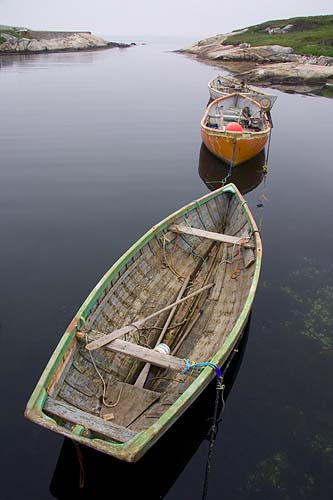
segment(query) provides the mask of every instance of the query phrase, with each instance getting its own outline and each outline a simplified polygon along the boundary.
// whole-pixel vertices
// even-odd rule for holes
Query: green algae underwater
[[[333,359],[333,293],[332,278],[333,266],[324,267],[313,259],[302,257],[299,261],[299,265],[287,275],[281,283],[279,291],[284,310],[289,312],[289,317],[283,319],[275,329],[278,336],[277,342],[282,342],[289,348],[293,347],[293,356],[297,357],[296,345],[305,357],[305,371],[284,379],[283,360],[281,364],[281,386],[288,385],[289,401],[285,400],[276,410],[277,421],[286,425],[286,433],[272,452],[253,466],[253,470],[247,477],[245,487],[239,489],[239,498],[249,498],[277,500],[328,498],[333,486],[332,470],[333,466],[333,425],[328,413],[332,406],[329,376]],[[260,284],[267,294],[275,295],[276,291],[266,281]],[[311,415],[304,406],[304,401],[309,401],[312,409]],[[272,329],[272,325],[263,325],[263,331]],[[274,429],[272,429],[272,440],[274,441]],[[317,365],[320,358],[320,369]]]

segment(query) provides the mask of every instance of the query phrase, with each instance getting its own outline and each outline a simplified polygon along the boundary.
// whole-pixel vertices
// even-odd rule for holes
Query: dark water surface
[[[177,54],[165,52],[186,44],[181,41],[154,42],[123,50],[41,55],[0,59],[1,116],[0,126],[1,322],[0,338],[1,352],[1,500],[68,498],[132,498],[125,486],[137,480],[139,495],[154,498],[201,500],[207,449],[202,425],[210,398],[200,401],[200,411],[191,414],[179,435],[156,448],[150,466],[116,467],[112,461],[97,466],[101,457],[87,458],[96,468],[86,471],[87,480],[96,481],[96,490],[78,490],[78,465],[72,447],[63,438],[24,420],[23,413],[26,402],[68,322],[104,272],[147,229],[173,211],[212,189],[225,174],[225,168],[201,147],[199,122],[208,101],[207,82],[219,70]],[[333,497],[333,305],[332,252],[333,248],[332,99],[285,94],[277,91],[278,99],[273,110],[274,125],[267,176],[261,175],[262,157],[251,166],[237,167],[234,178],[243,191],[263,234],[263,265],[243,361],[227,402],[215,447],[208,498],[230,500],[327,500]],[[115,486],[120,479],[125,488],[120,495]],[[160,486],[167,482],[168,493]]]

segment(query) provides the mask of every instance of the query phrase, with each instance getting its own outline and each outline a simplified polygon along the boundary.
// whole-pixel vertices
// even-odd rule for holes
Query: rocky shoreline
[[[301,91],[309,91],[322,88],[333,83],[333,57],[319,56],[319,57],[295,54],[293,48],[277,45],[257,46],[251,47],[248,43],[243,43],[237,46],[222,44],[231,34],[217,35],[200,41],[187,48],[180,49],[176,52],[190,55],[219,67],[223,67],[250,83],[274,87],[285,90],[293,89]]]
[[[125,48],[130,47],[130,44],[111,42],[105,40],[88,32],[70,32],[48,31],[37,31],[20,29],[17,36],[11,33],[1,32],[0,51],[0,55],[4,55],[57,52],[91,50],[103,49],[116,47],[121,48]]]

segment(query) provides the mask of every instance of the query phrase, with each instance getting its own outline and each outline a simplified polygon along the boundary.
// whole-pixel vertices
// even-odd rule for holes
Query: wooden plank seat
[[[171,355],[162,354],[154,350],[126,341],[119,339],[115,339],[105,345],[108,350],[126,355],[142,361],[150,363],[150,364],[164,368],[168,368],[180,372],[185,368],[185,360]],[[105,336],[104,334],[95,330],[93,330],[87,334],[90,341],[99,339]],[[86,334],[83,332],[77,332],[77,338],[80,340],[86,340]]]
[[[225,115],[224,113],[223,118],[224,120],[233,121],[239,121],[240,117],[240,115],[238,114],[233,114]]]
[[[120,425],[104,420],[101,418],[81,410],[61,401],[48,397],[44,403],[43,410],[52,416],[59,417],[76,425],[80,425],[90,430],[99,434],[113,439],[118,442],[126,442],[135,437],[137,433]]]
[[[212,232],[199,229],[184,225],[173,225],[169,227],[170,231],[177,233],[181,233],[200,237],[201,238],[205,238],[234,245],[241,245],[247,248],[254,248],[254,243],[249,241],[249,236],[245,235],[245,236],[238,237],[227,235],[220,233]]]

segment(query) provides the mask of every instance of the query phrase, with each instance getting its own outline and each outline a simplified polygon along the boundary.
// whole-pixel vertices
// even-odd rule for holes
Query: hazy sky
[[[0,0],[0,24],[23,26],[37,29],[78,30],[88,30],[101,35],[176,35],[193,36],[195,40],[201,38],[269,20],[300,16],[326,14],[332,14],[332,0],[279,0],[275,1],[261,0],[254,2],[247,0],[214,1],[210,2],[201,0],[68,0]]]

